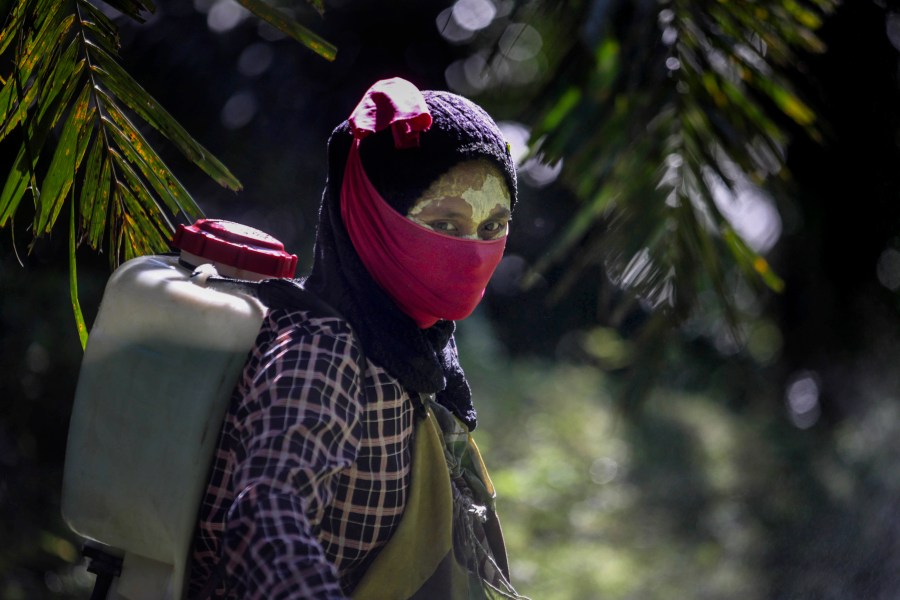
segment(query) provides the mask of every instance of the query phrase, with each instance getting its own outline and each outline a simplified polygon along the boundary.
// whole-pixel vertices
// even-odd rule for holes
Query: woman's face
[[[410,220],[442,234],[473,240],[493,240],[507,235],[510,218],[510,193],[500,169],[487,160],[480,159],[458,163],[430,185],[412,207],[407,215]]]

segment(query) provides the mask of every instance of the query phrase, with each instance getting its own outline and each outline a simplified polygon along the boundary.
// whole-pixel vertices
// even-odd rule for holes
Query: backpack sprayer
[[[87,540],[84,552],[97,579],[92,598],[120,597],[130,600],[182,599],[185,594],[188,561],[199,508],[222,421],[233,390],[258,333],[266,307],[241,286],[217,287],[207,283],[221,277],[252,281],[293,277],[298,257],[287,253],[280,241],[255,229],[227,221],[202,219],[189,226],[180,225],[172,243],[181,254],[137,257],[121,265],[110,277],[82,360],[69,429],[62,492],[62,515],[72,530]]]

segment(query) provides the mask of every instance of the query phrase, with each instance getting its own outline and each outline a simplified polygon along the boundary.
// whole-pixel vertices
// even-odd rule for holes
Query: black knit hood
[[[313,269],[304,286],[316,293],[345,316],[358,336],[368,359],[383,367],[411,392],[437,393],[437,400],[451,410],[471,428],[475,426],[476,416],[467,382],[458,361],[452,337],[455,326],[452,321],[441,321],[424,331],[402,311],[372,278],[357,255],[340,217],[340,193],[345,165],[352,140],[349,124],[345,121],[334,130],[328,142],[328,176],[320,207]],[[396,150],[390,130],[373,134],[361,142],[360,150],[363,167],[376,189],[403,216],[431,183],[461,161],[485,158],[499,167],[509,186],[513,207],[516,199],[516,174],[507,143],[494,122],[485,111],[467,99],[447,92],[422,91],[433,120],[430,129],[420,135],[420,147]]]

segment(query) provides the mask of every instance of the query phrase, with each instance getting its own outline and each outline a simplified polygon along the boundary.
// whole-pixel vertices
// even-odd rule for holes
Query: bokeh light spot
[[[221,113],[221,120],[224,126],[229,129],[236,129],[242,127],[250,122],[256,114],[258,106],[256,98],[253,92],[247,90],[238,92],[230,97],[224,106]]]
[[[750,354],[759,364],[764,365],[770,364],[780,356],[783,346],[783,337],[781,331],[778,326],[768,320],[763,320],[751,326],[746,345],[747,350]]]
[[[493,71],[482,54],[478,53],[463,59],[457,60],[449,65],[445,71],[445,78],[450,89],[464,95],[474,95],[480,93],[490,86],[493,81]]]
[[[259,42],[250,45],[244,49],[238,59],[237,67],[239,72],[244,75],[250,77],[255,77],[260,75],[266,71],[271,65],[274,57],[274,53],[270,44],[263,42]]]
[[[891,44],[900,52],[900,13],[892,12],[887,15],[885,23],[886,34]]]
[[[521,166],[519,171],[524,180],[530,185],[537,188],[545,187],[557,179],[562,170],[564,160],[560,159],[555,162],[551,163],[546,162],[542,154],[538,155],[525,161]]]
[[[887,288],[893,291],[900,289],[900,251],[893,248],[887,248],[880,256],[877,263],[877,276],[880,283]]]
[[[745,180],[739,182],[732,188],[728,186],[710,170],[704,172],[717,208],[749,246],[757,252],[764,253],[771,249],[781,236],[782,230],[781,218],[772,198],[767,192]]]
[[[591,466],[590,471],[591,480],[596,484],[601,485],[614,481],[618,474],[619,469],[617,461],[609,457],[604,457],[595,460]]]
[[[531,26],[523,23],[512,23],[505,30],[498,43],[498,47],[503,54],[510,59],[516,61],[524,61],[536,57],[542,46],[542,38],[539,32]]]
[[[818,420],[821,414],[820,401],[820,389],[818,378],[814,372],[803,371],[793,376],[786,390],[786,403],[790,419],[795,426],[801,429],[806,429],[814,425]]]
[[[676,42],[678,38],[678,34],[677,30],[673,27],[666,27],[663,31],[662,36],[662,40],[665,45],[670,46]]]
[[[458,0],[454,5],[452,9],[452,14],[457,23],[463,28],[473,32],[483,29],[491,23],[495,17],[497,12],[496,6],[489,0]]]
[[[439,13],[435,21],[438,30],[441,36],[449,42],[456,44],[461,44],[471,39],[475,35],[473,31],[462,26],[454,17],[454,8],[450,7]]]
[[[207,25],[212,32],[219,33],[224,33],[232,29],[242,22],[249,14],[247,10],[233,0],[218,0],[209,10],[207,14]]]

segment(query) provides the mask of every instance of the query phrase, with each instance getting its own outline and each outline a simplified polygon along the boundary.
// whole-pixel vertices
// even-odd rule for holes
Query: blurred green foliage
[[[590,365],[514,359],[483,335],[488,323],[466,323],[461,334],[463,363],[479,399],[480,425],[476,435],[496,486],[514,577],[521,593],[547,600],[729,598],[756,600],[811,598],[893,598],[900,588],[895,541],[900,530],[900,480],[895,469],[900,456],[900,411],[896,396],[874,388],[862,396],[866,408],[828,433],[814,430],[799,432],[778,413],[759,408],[780,391],[761,371],[751,380],[753,401],[742,407],[722,401],[735,394],[732,379],[711,376],[694,388],[655,387],[638,418],[625,414],[612,396],[617,383]],[[724,369],[724,365],[672,355],[666,364],[691,371]]]

